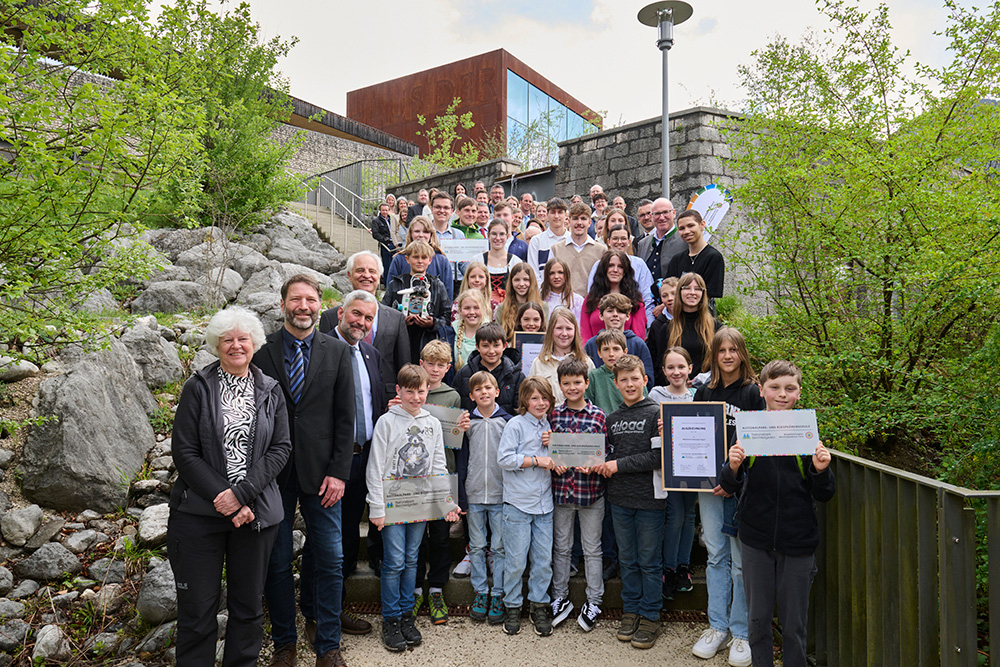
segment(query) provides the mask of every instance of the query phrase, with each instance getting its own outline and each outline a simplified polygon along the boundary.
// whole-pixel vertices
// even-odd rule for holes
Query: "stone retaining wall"
[[[453,196],[455,184],[461,183],[465,186],[469,195],[473,193],[474,182],[482,180],[488,190],[496,180],[520,173],[523,166],[518,162],[505,158],[501,158],[484,162],[465,168],[435,173],[426,177],[397,184],[389,189],[397,196],[402,195],[414,202],[419,190],[433,187],[443,189]]]

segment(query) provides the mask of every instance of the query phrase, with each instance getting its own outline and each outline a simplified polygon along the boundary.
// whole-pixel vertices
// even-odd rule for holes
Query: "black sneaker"
[[[635,633],[639,623],[639,615],[632,613],[624,613],[621,618],[619,629],[616,635],[618,641],[629,642]]]
[[[676,573],[675,584],[675,590],[678,592],[691,592],[693,589],[693,583],[689,567],[683,564],[678,566]]]
[[[401,617],[400,624],[400,632],[407,646],[419,646],[422,642],[422,636],[420,632],[415,626],[415,618],[410,614],[405,614]]]
[[[550,612],[550,608],[548,604],[531,602],[529,616],[535,632],[539,636],[545,637],[551,635],[553,627],[549,616]]]
[[[675,590],[677,575],[673,569],[666,569],[663,571],[662,582],[662,597],[664,601],[670,601],[674,600]]]
[[[631,639],[631,644],[634,648],[641,649],[649,649],[653,647],[657,638],[661,631],[661,626],[659,621],[650,620],[644,617],[640,617],[638,626]]]
[[[519,633],[521,628],[521,607],[506,607],[504,622],[504,631],[509,635],[515,635]]]
[[[551,605],[553,619],[552,622],[553,627],[557,626],[569,617],[574,608],[573,603],[566,598],[561,597],[554,600]]]
[[[401,622],[399,617],[392,618],[383,618],[382,629],[382,640],[386,649],[395,652],[400,652],[405,650],[407,643],[401,632]]]
[[[597,618],[601,615],[601,608],[597,605],[589,602],[584,604],[578,617],[578,624],[585,632],[589,632],[595,627]]]

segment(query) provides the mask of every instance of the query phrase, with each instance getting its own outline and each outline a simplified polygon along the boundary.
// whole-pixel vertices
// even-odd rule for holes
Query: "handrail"
[[[899,477],[915,483],[925,485],[951,493],[963,498],[1000,498],[1000,490],[974,490],[954,485],[873,461],[835,450],[831,450],[831,454],[835,457],[844,459],[863,466]]]

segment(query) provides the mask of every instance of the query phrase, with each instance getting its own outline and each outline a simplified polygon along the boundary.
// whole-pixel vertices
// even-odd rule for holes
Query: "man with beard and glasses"
[[[285,394],[293,453],[278,478],[284,515],[270,558],[265,590],[274,647],[272,666],[295,667],[297,645],[295,591],[292,569],[292,530],[297,504],[305,523],[312,556],[302,564],[300,606],[307,623],[307,634],[315,627],[313,643],[317,667],[346,665],[340,651],[341,632],[343,539],[340,502],[351,473],[356,428],[355,419],[356,395],[351,347],[340,340],[316,331],[321,301],[321,288],[313,278],[302,273],[290,277],[281,288],[281,308],[285,319],[283,328],[269,335],[255,359],[262,372],[279,381]]]

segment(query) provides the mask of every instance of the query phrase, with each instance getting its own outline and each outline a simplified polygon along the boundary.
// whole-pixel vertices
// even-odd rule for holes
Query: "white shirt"
[[[570,240],[570,235],[568,229],[561,235],[557,235],[549,229],[547,229],[536,235],[529,241],[527,255],[527,262],[536,272],[540,284],[542,280],[544,272],[544,267],[551,255],[551,247],[556,243],[563,240]]]
[[[347,344],[352,348],[352,354],[357,354],[357,361],[359,365],[359,374],[362,385],[360,389],[363,400],[364,410],[366,441],[371,441],[373,434],[373,416],[372,400],[371,381],[365,361],[364,357],[359,345],[352,345],[343,336],[337,326],[336,330],[338,338]]]

